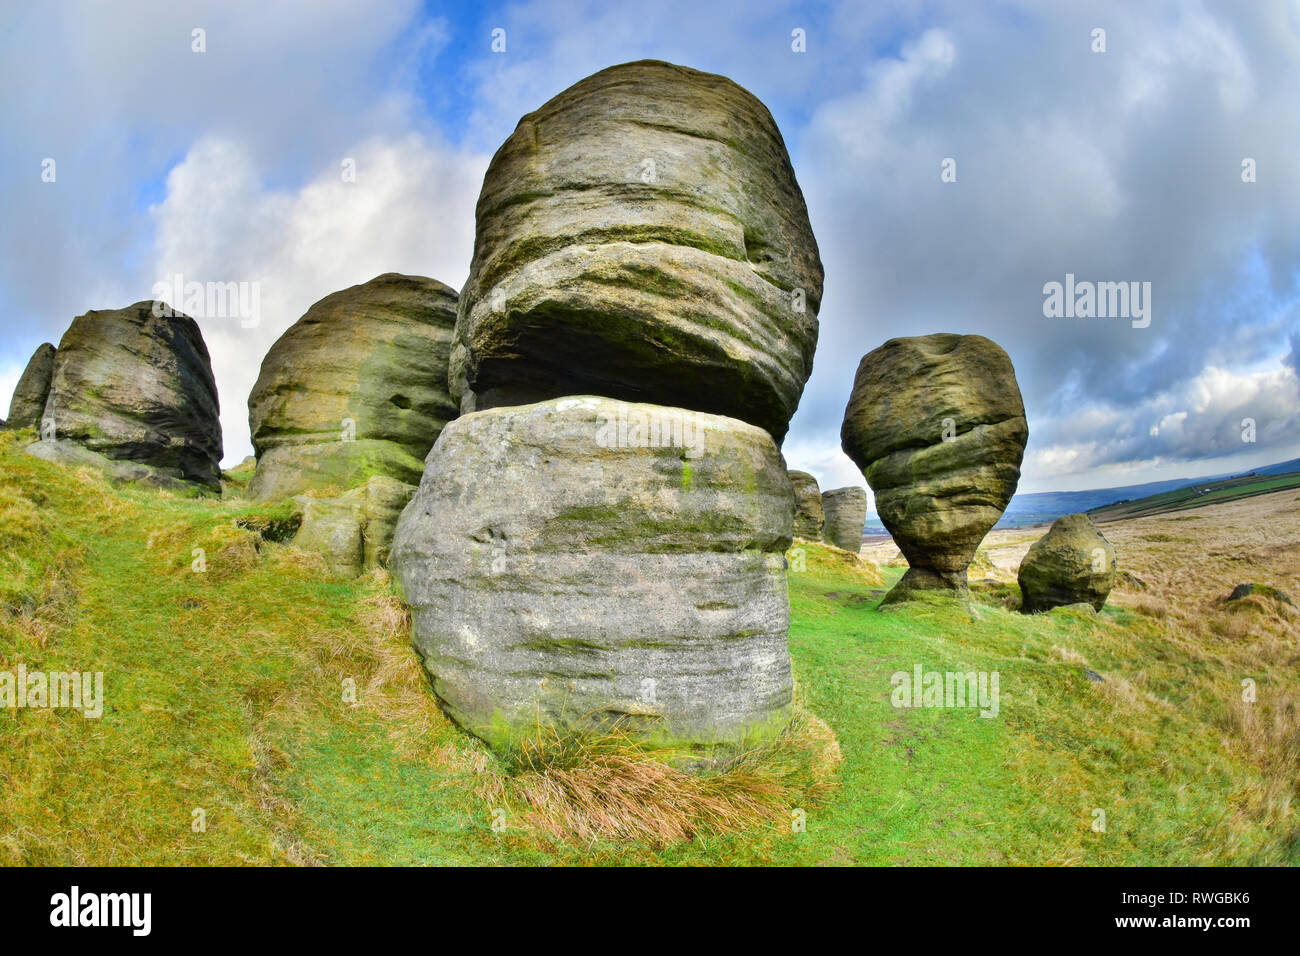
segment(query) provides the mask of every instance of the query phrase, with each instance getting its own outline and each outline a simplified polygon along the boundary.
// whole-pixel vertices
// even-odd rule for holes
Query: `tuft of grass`
[[[560,730],[540,725],[500,758],[496,771],[486,775],[481,790],[486,801],[507,807],[506,820],[513,818],[530,830],[558,840],[587,844],[605,841],[630,842],[657,848],[710,836],[789,827],[793,808],[818,804],[833,785],[833,773],[840,760],[837,740],[826,725],[807,712],[798,714],[773,742],[742,751],[716,771],[691,772],[674,765],[689,760],[689,754],[649,748],[618,723],[598,731]]]

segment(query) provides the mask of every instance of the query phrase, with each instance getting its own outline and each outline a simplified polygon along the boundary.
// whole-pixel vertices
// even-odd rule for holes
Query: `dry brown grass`
[[[1269,585],[1295,597],[1300,596],[1300,514],[1290,493],[1280,492],[1198,509],[1193,512],[1108,523],[1101,530],[1116,546],[1120,566],[1141,580],[1122,579],[1110,598],[1113,605],[1131,609],[1146,617],[1179,661],[1232,674],[1234,679],[1218,689],[1223,716],[1217,721],[1228,745],[1259,766],[1269,784],[1255,811],[1265,820],[1294,824],[1289,807],[1300,791],[1300,692],[1296,677],[1300,656],[1300,611],[1278,601],[1256,594],[1230,603],[1226,598],[1237,585],[1248,582]],[[1254,681],[1256,700],[1246,701],[1242,681]]]
[[[841,758],[833,731],[813,715],[801,712],[775,741],[740,753],[715,772],[693,772],[673,766],[690,756],[651,749],[617,726],[598,732],[560,733],[542,726],[494,765],[484,769],[479,795],[493,806],[505,808],[507,824],[567,842],[630,841],[661,847],[705,836],[790,826],[792,809],[815,805],[833,785],[833,773]]]
[[[410,611],[388,586],[389,572],[376,568],[367,575],[367,582],[375,592],[360,603],[357,618],[371,658],[359,696],[358,707],[382,713],[390,726],[389,737],[398,752],[409,759],[422,758],[448,769],[472,772],[479,768],[470,765],[474,754],[462,747],[436,742],[437,733],[449,727],[450,722],[437,705],[429,690],[427,674],[410,642]]]

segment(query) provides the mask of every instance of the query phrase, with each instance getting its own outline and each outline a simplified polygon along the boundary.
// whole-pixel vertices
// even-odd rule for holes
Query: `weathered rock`
[[[655,742],[705,749],[762,737],[777,732],[788,717],[792,694],[784,552],[792,540],[793,497],[782,459],[767,432],[739,421],[691,411],[587,397],[471,413],[448,425],[430,455],[418,492],[401,516],[392,547],[391,568],[413,612],[413,640],[447,711],[464,727],[498,747],[540,723],[564,729],[617,722]],[[684,433],[705,435],[704,453],[688,458],[682,446],[621,442],[614,422],[625,416],[679,422]]]
[[[838,547],[856,554],[860,552],[867,511],[867,496],[864,489],[854,486],[826,491],[821,496],[825,519],[824,532],[825,540]]]
[[[1002,349],[983,336],[938,334],[894,339],[862,358],[842,427],[842,447],[862,470],[874,493],[877,513],[908,560],[909,570],[884,600],[888,603],[925,596],[922,592],[935,591],[965,599],[967,590],[966,570],[980,542],[1001,516],[1015,490],[1028,433],[1023,404],[1010,360]]]
[[[385,476],[372,476],[366,483],[335,498],[317,498],[305,495],[295,496],[293,500],[301,511],[302,523],[292,543],[297,548],[322,553],[332,574],[355,577],[366,569],[387,564],[389,549],[397,522],[403,509],[415,492],[415,487]]]
[[[107,458],[145,465],[162,475],[219,491],[222,448],[217,391],[206,346],[196,321],[159,303],[156,316],[154,300],[145,300],[119,310],[93,310],[75,318],[59,343],[41,425],[43,439],[69,440]]]
[[[45,343],[39,346],[29,361],[16,386],[10,402],[8,417],[5,427],[15,429],[39,426],[48,395],[53,371],[56,348],[51,344]]]
[[[114,485],[133,484],[190,495],[198,494],[209,486],[176,477],[172,472],[129,460],[116,460],[90,450],[69,439],[40,440],[25,447],[24,452],[33,457],[69,468],[85,467],[100,472]]]
[[[1148,588],[1146,581],[1131,571],[1127,570],[1118,570],[1115,586],[1122,589],[1137,591],[1146,591]]]
[[[793,532],[796,537],[811,541],[822,541],[825,519],[821,494],[815,477],[805,472],[792,470],[788,472],[794,492],[795,500],[795,512]]]
[[[1289,595],[1279,589],[1269,585],[1250,583],[1244,583],[1236,586],[1226,599],[1228,603],[1241,601],[1252,596],[1257,596],[1279,604],[1284,604],[1294,608],[1298,607],[1295,602]]]
[[[331,488],[344,492],[379,474],[415,485],[423,469],[423,460],[445,423],[456,415],[456,406],[447,393],[447,366],[457,299],[455,291],[434,279],[390,273],[322,298],[277,340],[263,360],[258,379],[249,397],[249,422],[258,463],[248,494],[260,501]]]
[[[477,230],[471,272],[462,293],[450,382],[464,412],[588,392],[631,401],[653,402],[740,418],[783,438],[811,370],[824,275],[804,202],[779,131],[768,111],[754,96],[725,78],[653,60],[613,66],[575,84],[524,118],[492,159],[477,205]]]
[[[1115,582],[1117,573],[1115,549],[1084,514],[1072,514],[1056,519],[1046,535],[1032,545],[1021,562],[1018,575],[1022,596],[1022,610],[1029,614],[1075,604],[1084,604],[1100,612]]]

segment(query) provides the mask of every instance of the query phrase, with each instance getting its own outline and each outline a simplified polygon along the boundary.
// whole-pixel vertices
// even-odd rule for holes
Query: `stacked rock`
[[[882,604],[939,594],[965,600],[968,596],[966,570],[985,535],[1000,518],[1016,488],[1028,433],[1022,399],[1009,356],[992,341],[977,335],[936,334],[890,340],[861,360],[842,428],[842,448],[862,470],[875,495],[876,509],[910,566]]]
[[[397,515],[413,494],[423,468],[423,460],[447,422],[456,416],[456,405],[448,394],[447,371],[457,304],[456,292],[435,279],[390,273],[322,298],[277,340],[264,359],[249,401],[250,428],[258,462],[248,492],[257,501],[294,497],[303,519],[293,544],[322,554],[330,571],[347,576],[385,562]]]
[[[170,487],[219,492],[222,449],[218,397],[208,352],[196,321],[161,302],[143,301],[123,309],[90,311],[76,318],[62,338],[53,358],[40,424],[41,440],[26,450],[34,456],[75,465],[92,465],[117,478]],[[40,390],[37,381],[30,392],[34,401]],[[43,348],[32,361],[42,358]]]
[[[702,746],[753,739],[780,728],[792,701],[784,552],[790,543],[793,503],[781,456],[766,431],[738,420],[677,409],[584,396],[472,413],[449,424],[431,453],[419,492],[401,516],[391,561],[413,611],[414,642],[448,712],[461,725],[496,746],[506,745],[520,728],[616,720],[625,728],[669,743]],[[706,436],[701,455],[688,458],[678,446],[618,442],[618,422],[623,418],[680,422],[684,433]]]
[[[641,61],[607,69],[579,82],[524,118],[492,160],[478,201],[475,252],[460,304],[450,382],[463,412],[585,393],[706,411],[752,422],[782,440],[811,370],[822,285],[822,268],[804,204],[781,135],[765,106],[729,79],[659,62]]]
[[[865,490],[856,486],[828,490],[822,494],[822,506],[825,517],[825,539],[837,547],[855,554],[860,553],[867,511],[867,498]]]
[[[825,520],[822,497],[815,477],[805,472],[792,470],[788,474],[795,496],[795,512],[793,532],[795,537],[814,542],[822,540]]]
[[[777,127],[761,102],[726,78],[646,60],[611,68],[583,80],[523,119],[489,166],[478,203],[474,257],[459,307],[448,381],[463,414],[444,431],[428,458],[419,490],[397,524],[391,566],[413,611],[414,639],[446,710],[466,728],[499,747],[542,721],[559,730],[620,724],[664,745],[711,752],[775,734],[788,719],[792,693],[783,553],[791,542],[795,498],[778,447],[811,369],[823,275],[803,200]]]

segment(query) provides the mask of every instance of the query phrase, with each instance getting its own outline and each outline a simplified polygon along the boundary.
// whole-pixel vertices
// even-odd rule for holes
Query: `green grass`
[[[502,788],[484,787],[510,770],[442,717],[404,634],[405,623],[382,573],[346,583],[324,581],[318,561],[255,533],[280,516],[238,500],[186,500],[158,492],[111,488],[99,477],[23,457],[22,436],[0,435],[0,669],[104,670],[106,709],[99,721],[61,710],[0,709],[0,864],[533,864],[560,863],[783,864],[1156,864],[1298,862],[1295,819],[1264,798],[1270,784],[1222,728],[1237,676],[1205,656],[1188,665],[1138,614],[1108,609],[1096,618],[1071,612],[1028,617],[997,607],[874,610],[883,588],[825,549],[806,545],[807,570],[790,573],[792,645],[800,703],[832,727],[844,757],[829,793],[775,811],[746,832],[702,835],[666,846],[605,840],[567,841],[526,825],[516,806],[496,807]],[[893,708],[889,676],[919,663],[928,670],[996,670],[1000,676],[1000,716],[985,720],[971,710]],[[204,548],[207,572],[192,571],[193,548]],[[1106,811],[1106,833],[1092,830],[1095,807]],[[206,812],[206,832],[191,829],[195,808]],[[795,810],[804,810],[806,832],[790,829]],[[492,830],[495,809],[505,809],[505,831]],[[1085,666],[1106,676],[1104,684],[1087,681]],[[355,684],[357,703],[345,701],[345,681]]]

